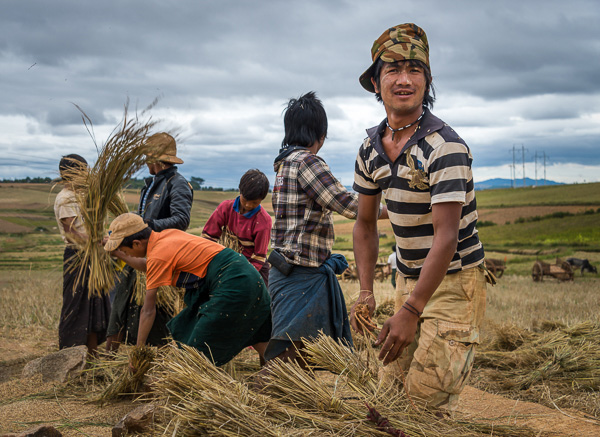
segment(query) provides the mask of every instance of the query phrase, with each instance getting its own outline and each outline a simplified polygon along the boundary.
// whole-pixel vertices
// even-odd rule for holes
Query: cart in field
[[[554,278],[560,281],[574,280],[574,272],[570,264],[558,258],[557,258],[554,265],[539,260],[535,262],[532,268],[532,277],[535,282],[543,281],[544,276]]]
[[[388,266],[387,262],[380,260],[375,267],[375,272],[374,279],[379,281],[383,281],[390,276],[391,272]],[[358,280],[358,273],[356,264],[354,262],[350,262],[348,268],[339,276],[343,280]]]
[[[498,259],[489,258],[485,258],[485,266],[489,272],[493,274],[496,278],[500,278],[503,274],[506,268],[506,261]]]

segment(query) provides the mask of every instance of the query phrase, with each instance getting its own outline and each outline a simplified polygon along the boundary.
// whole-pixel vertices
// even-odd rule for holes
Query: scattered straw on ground
[[[570,326],[546,322],[531,331],[512,326],[500,326],[495,328],[492,341],[482,346],[475,356],[475,375],[481,387],[519,399],[533,400],[548,406],[581,409],[600,422],[600,324],[588,322]]]

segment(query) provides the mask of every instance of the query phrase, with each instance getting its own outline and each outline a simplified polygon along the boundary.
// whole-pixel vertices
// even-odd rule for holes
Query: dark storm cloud
[[[351,98],[373,108],[372,97],[359,87],[358,76],[370,65],[370,46],[386,27],[410,20],[426,28],[431,48],[431,64],[438,95],[436,107],[456,130],[465,130],[477,154],[477,160],[488,164],[509,162],[505,150],[514,143],[527,143],[529,148],[545,147],[553,158],[588,164],[599,134],[592,132],[579,133],[581,117],[600,112],[599,102],[600,40],[596,28],[600,18],[600,7],[594,0],[565,2],[551,1],[456,2],[428,1],[379,2],[376,9],[367,2],[355,0],[289,2],[285,1],[106,1],[102,2],[13,0],[0,3],[0,67],[3,73],[0,83],[0,117],[22,116],[27,119],[2,124],[16,127],[10,144],[0,139],[1,149],[15,151],[28,135],[36,136],[27,144],[44,144],[40,151],[50,162],[65,147],[81,147],[88,157],[96,152],[71,101],[81,106],[101,133],[108,133],[117,122],[128,98],[131,109],[142,108],[159,96],[158,112],[165,115],[167,126],[181,129],[182,151],[190,156],[182,170],[192,169],[198,177],[209,173],[222,178],[223,168],[237,177],[250,165],[269,170],[283,132],[281,112],[287,99],[313,89],[324,100],[330,123],[328,146],[323,152],[334,170],[351,174],[355,154],[366,127],[377,124],[385,113],[350,119],[342,105],[329,103]],[[559,134],[543,121],[576,131]],[[567,153],[565,142],[581,144]],[[245,159],[232,161],[231,156],[237,150]],[[12,167],[11,174],[22,173],[24,167]],[[531,122],[530,130],[518,128]],[[378,13],[394,9],[396,13]]]

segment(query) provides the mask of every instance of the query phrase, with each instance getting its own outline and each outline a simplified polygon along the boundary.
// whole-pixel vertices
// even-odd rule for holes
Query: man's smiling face
[[[375,90],[381,94],[381,97],[388,113],[392,112],[399,116],[405,117],[415,114],[417,116],[421,114],[423,101],[427,85],[424,70],[413,62],[409,61],[401,61],[392,63],[384,63],[381,70],[378,84],[372,79]]]

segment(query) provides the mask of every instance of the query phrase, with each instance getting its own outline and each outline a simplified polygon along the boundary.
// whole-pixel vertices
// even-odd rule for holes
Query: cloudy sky
[[[287,100],[313,89],[323,101],[329,118],[329,135],[321,154],[345,185],[351,185],[354,159],[367,129],[384,119],[383,107],[358,84],[358,77],[370,64],[370,45],[386,28],[405,22],[415,22],[426,30],[431,48],[430,59],[437,95],[434,113],[452,126],[468,143],[474,155],[475,182],[495,177],[510,178],[514,148],[517,179],[523,178],[522,156],[524,151],[526,177],[534,178],[536,153],[538,178],[543,178],[545,153],[547,179],[565,182],[600,181],[600,4],[597,0],[461,1],[268,0],[162,1],[147,0],[51,1],[2,0],[0,8],[0,178],[35,176],[57,177],[57,161],[66,153],[79,153],[92,162],[98,154],[73,102],[81,107],[93,121],[96,138],[102,144],[122,116],[124,103],[129,99],[131,111],[160,99],[152,114],[163,130],[178,131],[178,154],[185,162],[179,169],[186,177],[200,176],[211,186],[234,187],[245,170],[258,167],[273,179],[272,163],[283,137],[282,111]]]

